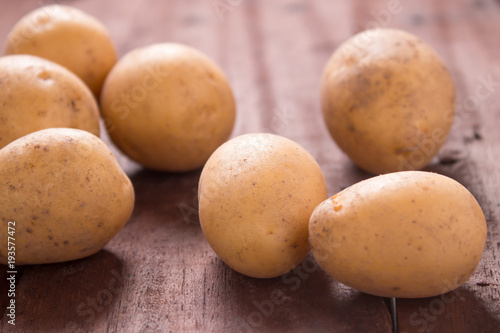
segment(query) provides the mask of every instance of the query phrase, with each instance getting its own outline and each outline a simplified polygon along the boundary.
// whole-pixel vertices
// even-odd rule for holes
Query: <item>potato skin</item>
[[[480,260],[485,244],[487,231],[485,218],[478,203],[469,191],[453,179],[433,173],[418,171],[408,171],[388,174],[372,178],[350,186],[322,203],[315,209],[310,219],[309,230],[312,252],[317,262],[326,272],[339,281],[360,291],[379,296],[412,298],[429,297],[445,293],[456,288],[468,280],[475,270]]]
[[[104,142],[90,133],[76,129],[54,128],[32,133],[13,142],[0,150],[1,175],[0,188],[0,217],[3,227],[0,233],[0,263],[7,264],[7,221],[15,221],[16,265],[62,262],[87,257],[99,251],[124,225],[131,215],[134,204],[134,191],[131,183]]]
[[[206,164],[201,175],[199,185],[199,214],[202,230],[208,242],[217,255],[229,266],[240,273],[257,278],[270,278],[279,276],[292,269],[302,261],[309,252],[308,231],[308,223],[310,215],[316,205],[328,197],[325,180],[320,168],[312,156],[298,144],[288,139],[273,134],[247,134],[235,138],[225,143],[215,151]]]
[[[0,148],[25,135],[42,129],[56,127],[67,127],[85,130],[99,136],[99,112],[97,104],[91,92],[80,79],[68,70],[57,64],[35,56],[25,55],[0,56],[0,109]]]
[[[342,44],[333,54],[324,70],[321,86],[321,100],[324,119],[332,137],[341,149],[361,168],[374,174],[421,169],[435,156],[446,139],[452,123],[455,109],[455,90],[453,81],[443,62],[432,48],[415,36],[399,30],[387,29],[373,29],[356,35]]]
[[[148,168],[163,171],[181,172],[201,168],[215,149],[228,139],[235,121],[235,102],[230,85],[221,70],[208,58],[197,50],[180,44],[164,43],[133,50],[123,57],[112,70],[105,82],[101,100],[101,110],[109,133],[113,141],[126,155]]]
[[[74,73],[84,81],[98,99],[103,82],[107,74],[117,60],[116,51],[105,26],[95,18],[80,10],[69,6],[59,5],[48,5],[37,9],[24,16],[12,29],[7,37],[4,49],[4,54],[29,54],[39,56],[60,64]]]

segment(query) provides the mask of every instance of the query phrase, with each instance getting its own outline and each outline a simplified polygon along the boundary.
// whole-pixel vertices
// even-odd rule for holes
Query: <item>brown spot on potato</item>
[[[32,232],[33,234],[33,230],[30,228],[26,228],[26,232],[31,234]]]
[[[50,72],[46,71],[40,71],[42,72],[38,73],[37,77],[44,81],[51,79],[51,75]]]
[[[76,106],[76,104],[74,100],[71,100],[71,105],[73,112],[76,112],[80,111]]]
[[[65,244],[63,245],[67,245],[70,243],[68,242],[70,241],[66,240],[62,242]]]
[[[50,235],[48,235],[48,239],[51,240],[54,238]]]

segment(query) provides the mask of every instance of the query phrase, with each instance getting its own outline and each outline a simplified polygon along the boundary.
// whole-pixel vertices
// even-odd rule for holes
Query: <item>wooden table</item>
[[[239,115],[232,135],[264,131],[283,135],[301,144],[317,159],[326,177],[330,195],[370,175],[356,168],[332,141],[322,120],[319,102],[319,80],[326,61],[340,43],[358,31],[374,26],[397,27],[418,35],[434,47],[446,62],[456,83],[458,113],[451,135],[438,156],[426,169],[452,177],[466,186],[478,200],[487,218],[488,238],[481,262],[475,274],[466,284],[446,295],[431,298],[398,300],[400,332],[500,332],[500,167],[498,163],[500,156],[500,0],[452,1],[380,0],[374,1],[224,0],[156,1],[83,0],[63,1],[97,16],[108,27],[121,56],[135,47],[158,42],[179,42],[194,46],[214,59],[225,71],[234,89]],[[130,221],[104,249],[92,257],[67,263],[21,267],[17,276],[17,314],[15,330],[4,315],[0,327],[2,332],[283,332],[391,332],[390,313],[385,299],[364,294],[332,280],[309,258],[297,269],[283,277],[263,280],[243,276],[226,267],[207,244],[200,229],[197,212],[196,193],[200,171],[182,174],[157,173],[145,170],[112,148],[135,186],[136,206]],[[17,1],[0,0],[0,43],[18,18],[47,1],[35,0]],[[5,270],[2,266],[0,274],[0,304],[3,312],[8,301]],[[484,80],[492,82],[486,95],[477,96],[477,89],[484,91]]]

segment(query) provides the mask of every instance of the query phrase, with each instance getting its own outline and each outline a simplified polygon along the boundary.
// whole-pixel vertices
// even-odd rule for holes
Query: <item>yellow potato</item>
[[[26,55],[0,56],[0,120],[0,148],[17,139],[29,133],[42,129],[56,127],[68,127],[82,129],[99,136],[99,112],[97,104],[92,94],[82,81],[72,73],[63,67],[47,60],[33,56]]]
[[[117,60],[115,48],[105,27],[95,18],[73,7],[60,5],[49,5],[37,9],[24,16],[13,28],[8,35],[4,50],[4,54],[29,54],[39,56],[55,62],[67,68],[81,78],[88,86],[97,98],[98,97],[103,83],[106,76]]]
[[[435,296],[453,290],[468,280],[478,265],[485,245],[487,230],[485,218],[479,205],[469,191],[453,179],[433,173],[418,171],[404,171],[375,177],[350,186],[322,203],[314,210],[309,223],[309,230],[312,252],[317,262],[326,272],[339,281],[358,290],[377,296],[414,298]]]
[[[235,118],[235,103],[231,88],[222,71],[208,58],[193,48],[177,44],[166,43],[153,45],[134,50],[124,56],[112,70],[104,84],[101,101],[102,113],[109,133],[114,143],[128,156],[148,168],[165,171],[186,171],[201,168],[214,150],[228,139],[233,127]]]
[[[273,134],[247,134],[235,138],[225,143],[215,151],[206,164],[201,175],[199,185],[199,214],[202,230],[208,242],[217,255],[229,266],[240,273],[257,278],[269,278],[279,276],[294,268],[305,258],[309,251],[308,232],[308,220],[314,208],[328,196],[325,180],[320,168],[312,156],[298,144],[288,139]]]
[[[375,174],[398,171],[416,170],[426,166],[436,154],[446,139],[451,126],[454,114],[455,92],[453,81],[443,62],[431,47],[415,36],[402,31],[389,29],[375,29],[358,34],[345,42],[335,51],[324,70],[321,86],[321,100],[324,119],[333,138],[341,149],[362,169]]]
[[[63,128],[53,128],[34,132],[15,141],[0,150],[1,177],[0,188],[0,217],[3,227],[0,233],[0,263],[6,264],[10,255],[7,251],[8,237],[12,236],[15,240],[15,263],[19,265],[61,262],[86,257],[98,252],[125,224],[131,215],[134,204],[134,191],[131,183],[104,142],[97,137],[85,131]],[[9,234],[8,225],[15,228],[14,234]]]

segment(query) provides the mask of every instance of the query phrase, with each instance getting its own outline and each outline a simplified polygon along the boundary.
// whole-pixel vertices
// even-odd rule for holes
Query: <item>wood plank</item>
[[[111,146],[113,151],[133,182],[136,192],[136,208],[125,228],[99,253],[86,259],[60,264],[26,266],[18,277],[16,331],[116,332],[197,331],[224,332],[280,331],[291,332],[390,332],[390,317],[383,299],[358,292],[331,279],[309,257],[295,270],[279,278],[262,280],[246,277],[231,270],[217,258],[204,239],[199,226],[196,197],[199,171],[182,174],[167,174],[144,170]],[[448,65],[457,84],[457,99],[461,104],[476,91],[479,76],[493,75],[494,81],[500,81],[500,71],[497,62],[500,51],[497,40],[499,3],[492,0],[456,2],[449,0],[439,2],[400,0],[401,10],[383,18],[390,8],[389,1],[245,1],[218,12],[211,1],[200,0],[159,2],[155,1],[82,0],[68,2],[98,17],[109,28],[121,56],[136,47],[158,42],[172,41],[194,46],[214,59],[228,75],[238,103],[238,116],[233,135],[264,131],[289,137],[304,146],[317,159],[325,174],[330,194],[370,176],[353,165],[332,141],[322,121],[319,106],[319,82],[324,65],[335,48],[354,33],[372,24],[402,28],[420,36],[436,48]],[[450,138],[439,155],[427,169],[453,177],[469,188],[479,201],[488,219],[488,243],[478,270],[471,280],[454,292],[428,299],[399,300],[399,321],[403,332],[500,332],[500,259],[499,202],[500,170],[495,163],[500,155],[500,135],[497,130],[500,119],[500,96],[496,90],[473,109],[461,108]],[[35,0],[15,2],[1,0],[0,42],[17,19],[41,3]],[[0,306],[6,303],[6,284],[2,266],[0,276]],[[0,331],[11,331],[3,315]]]

